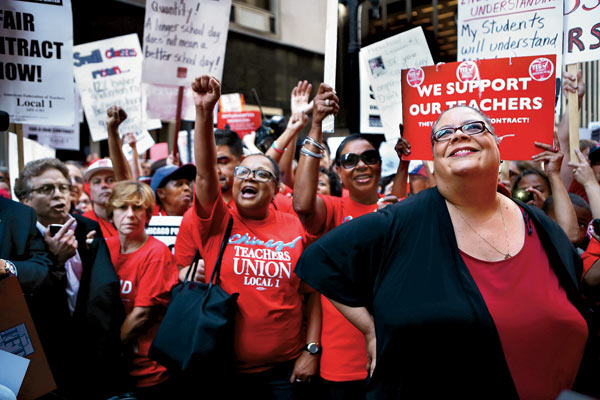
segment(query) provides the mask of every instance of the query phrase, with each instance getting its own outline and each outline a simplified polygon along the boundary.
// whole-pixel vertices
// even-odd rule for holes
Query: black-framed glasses
[[[257,169],[253,170],[249,168],[242,166],[236,166],[234,169],[234,177],[241,179],[246,179],[252,174],[255,180],[262,182],[268,182],[271,180],[276,181],[274,174],[267,170],[261,169]]]
[[[340,160],[340,164],[343,168],[348,169],[354,168],[358,163],[361,159],[366,165],[373,165],[377,164],[380,160],[380,156],[377,150],[372,149],[364,151],[361,155],[353,153],[347,153],[342,155]]]
[[[66,184],[62,183],[60,184],[45,184],[38,187],[32,189],[32,192],[36,192],[43,195],[47,196],[52,195],[55,191],[57,188],[61,193],[65,194],[70,193],[71,188],[71,184]]]
[[[453,128],[454,127],[448,127],[437,130],[432,133],[432,139],[438,142],[448,141],[457,130],[461,130],[464,134],[471,135],[476,135],[484,132],[488,129],[486,125],[483,121],[472,121],[466,123],[461,126]]]

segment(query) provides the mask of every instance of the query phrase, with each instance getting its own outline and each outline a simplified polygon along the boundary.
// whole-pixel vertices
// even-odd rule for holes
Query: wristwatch
[[[306,351],[310,354],[313,355],[319,354],[321,350],[319,343],[311,342],[306,345],[304,349]]]
[[[16,276],[17,274],[17,270],[15,265],[11,261],[2,259],[4,260],[1,261],[4,261],[4,271],[7,276]]]

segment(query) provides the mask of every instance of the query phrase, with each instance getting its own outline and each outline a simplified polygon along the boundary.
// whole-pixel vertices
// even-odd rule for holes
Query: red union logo
[[[476,63],[472,61],[465,61],[458,65],[456,74],[459,81],[464,82],[475,80],[479,80],[479,72],[478,67]]]
[[[425,75],[424,71],[420,68],[411,68],[408,72],[406,78],[409,85],[409,86],[414,87],[418,86],[423,83]]]
[[[177,70],[177,78],[186,78],[187,76],[187,68],[185,67],[178,67]]]
[[[546,58],[541,57],[536,59],[532,61],[529,67],[529,73],[531,78],[537,81],[544,81],[548,79],[553,76],[554,72],[554,67],[552,61]]]

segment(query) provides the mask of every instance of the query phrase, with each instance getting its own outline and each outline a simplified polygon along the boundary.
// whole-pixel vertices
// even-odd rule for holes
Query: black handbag
[[[220,287],[220,270],[222,258],[233,224],[234,219],[230,218],[225,235],[221,244],[220,252],[208,284],[204,283],[189,281],[189,277],[194,277],[200,256],[198,251],[186,275],[184,282],[174,287],[167,311],[149,350],[149,357],[173,371],[182,372],[207,370],[213,372],[230,369],[233,359],[233,339],[238,293],[229,294]]]

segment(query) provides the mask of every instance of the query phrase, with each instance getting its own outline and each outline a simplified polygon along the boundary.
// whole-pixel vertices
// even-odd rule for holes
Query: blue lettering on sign
[[[251,238],[246,232],[243,236],[239,234],[235,234],[231,236],[228,243],[231,244],[245,244],[253,246],[264,246],[268,248],[273,248],[277,251],[281,251],[283,249],[287,247],[294,248],[297,242],[302,239],[302,235],[297,237],[289,243],[285,243],[282,241],[273,241],[272,239],[265,242],[259,239],[254,236]]]

